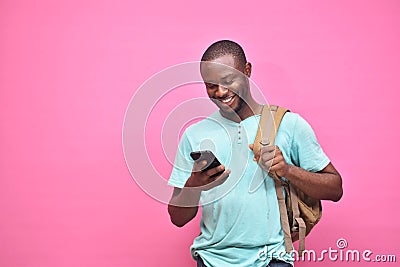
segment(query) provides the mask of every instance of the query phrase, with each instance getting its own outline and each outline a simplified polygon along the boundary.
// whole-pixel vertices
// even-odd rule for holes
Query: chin
[[[220,110],[220,111],[222,114],[226,114],[228,117],[235,118],[237,117],[238,118],[240,117],[238,112],[240,109],[241,108],[237,105],[236,105],[232,107],[228,106],[222,106],[224,107],[219,106]]]
[[[241,99],[236,99],[236,101],[231,104],[233,105],[229,106],[228,106],[222,103],[221,101],[213,99],[213,102],[217,105],[221,112],[231,115],[235,114],[239,114],[238,113],[241,109],[243,102]]]

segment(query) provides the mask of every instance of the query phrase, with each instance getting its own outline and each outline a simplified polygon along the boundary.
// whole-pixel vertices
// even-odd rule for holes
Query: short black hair
[[[210,61],[225,55],[232,55],[234,58],[238,67],[243,68],[247,62],[245,54],[243,48],[237,43],[230,40],[221,40],[216,42],[209,46],[202,56],[201,61]]]

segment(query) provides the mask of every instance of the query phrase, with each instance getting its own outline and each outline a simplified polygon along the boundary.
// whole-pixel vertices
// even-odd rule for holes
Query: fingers
[[[261,161],[266,162],[272,160],[275,156],[275,151],[271,151],[273,152],[265,152],[261,153]]]
[[[261,162],[266,166],[269,168],[280,162],[284,160],[283,154],[282,153],[277,146],[275,150],[271,150],[268,148],[267,147],[266,152],[263,153],[261,157]]]
[[[269,171],[272,172],[281,172],[286,166],[286,165],[285,161],[281,160],[274,162],[270,168]]]
[[[260,150],[261,154],[268,153],[276,152],[274,151],[279,149],[279,147],[278,146],[270,145],[266,146],[262,146]]]
[[[230,170],[226,170],[224,165],[220,165],[216,167],[212,168],[208,170],[203,170],[208,164],[206,160],[202,160],[198,161],[194,161],[193,167],[192,174],[186,182],[187,186],[193,189],[200,190],[200,191],[204,190],[208,190],[225,182],[228,177],[230,173]]]
[[[214,177],[209,177],[210,182],[204,186],[203,186],[202,190],[208,190],[218,186],[224,183],[227,179],[228,178],[231,171],[228,169],[229,170],[225,170],[221,175]]]
[[[200,172],[204,175],[208,177],[209,179],[218,177],[220,176],[212,177],[213,176],[214,176],[219,173],[223,173],[225,171],[225,167],[224,165],[220,165],[216,167],[212,168],[208,170],[203,170],[207,165],[207,161],[205,160],[204,160],[197,162],[195,160],[193,167],[193,172]],[[227,175],[229,175],[230,171],[229,171]]]
[[[277,149],[275,156],[271,162],[271,165],[268,170],[269,175],[274,178],[286,177],[286,176],[289,171],[289,166],[286,161],[281,150],[280,150],[278,146]]]
[[[255,161],[264,162],[271,160],[275,155],[277,149],[280,149],[276,146],[272,146],[274,145],[270,146],[265,146],[261,147],[260,151],[255,153],[254,156],[253,160]]]
[[[260,150],[254,153],[254,144],[250,144],[249,147],[249,149],[253,151],[254,155],[253,161],[259,161],[261,157],[261,161],[265,162],[270,160],[270,159],[274,158],[275,154],[279,151],[280,153],[280,151],[279,147],[274,145],[262,146]]]
[[[224,165],[220,165],[216,167],[209,170],[202,172],[206,175],[210,177],[216,174],[225,170],[225,166]]]
[[[216,186],[220,185],[226,181],[229,176],[230,172],[230,170],[225,170],[221,175],[216,177],[214,183],[215,181],[215,186]]]
[[[276,146],[272,145],[273,146],[264,146],[260,149],[260,153],[261,155],[258,160],[259,164],[262,166],[265,171],[270,172],[272,167],[278,164],[282,163],[286,163],[283,156],[282,151],[278,148],[280,147]]]

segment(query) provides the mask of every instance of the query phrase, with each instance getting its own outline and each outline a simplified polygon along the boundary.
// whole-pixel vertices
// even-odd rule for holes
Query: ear
[[[244,74],[248,77],[252,76],[251,75],[252,66],[250,62],[247,62],[245,65],[244,70]]]

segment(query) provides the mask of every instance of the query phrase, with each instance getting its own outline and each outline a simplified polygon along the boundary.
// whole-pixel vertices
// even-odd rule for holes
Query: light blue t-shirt
[[[194,258],[200,255],[206,266],[245,266],[258,267],[267,266],[272,257],[280,259],[293,264],[293,259],[290,254],[285,253],[284,237],[280,220],[280,216],[274,182],[258,164],[253,161],[253,153],[248,146],[253,143],[257,131],[260,115],[254,115],[238,123],[222,117],[217,110],[207,118],[187,128],[182,136],[176,156],[174,166],[168,184],[175,187],[182,188],[189,177],[193,166],[193,161],[190,157],[190,152],[200,150],[210,150],[214,153],[221,163],[231,170],[231,174],[223,184],[201,193],[200,202],[202,206],[202,216],[200,224],[201,232],[195,239],[191,248],[191,253]],[[321,148],[311,127],[304,119],[297,114],[288,111],[282,120],[274,143],[279,146],[287,162],[309,171],[316,172],[321,170],[331,162]]]

